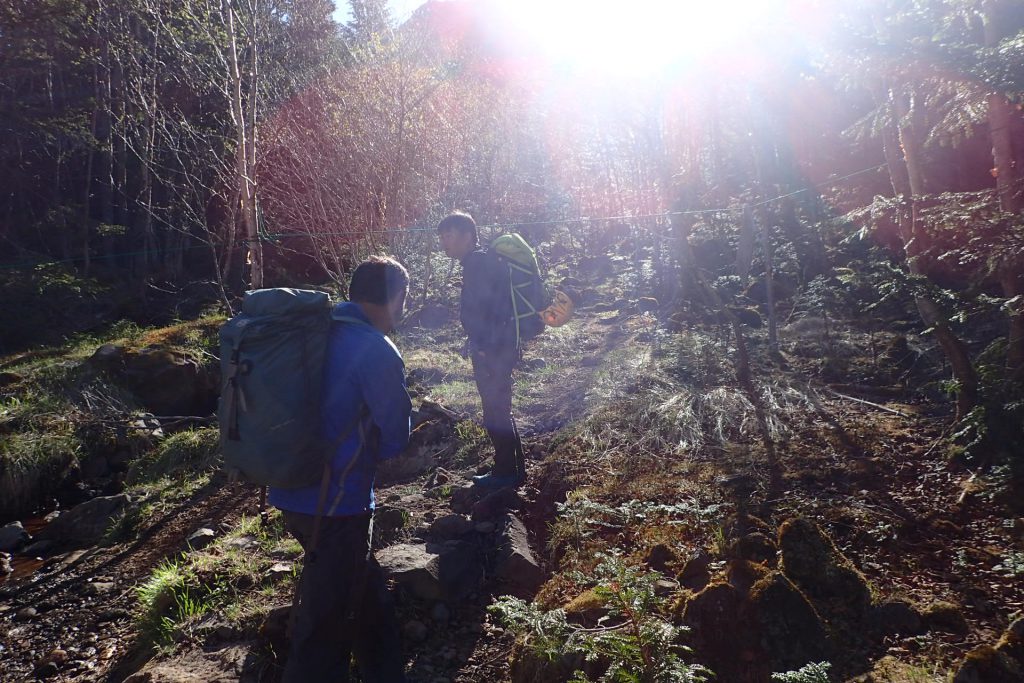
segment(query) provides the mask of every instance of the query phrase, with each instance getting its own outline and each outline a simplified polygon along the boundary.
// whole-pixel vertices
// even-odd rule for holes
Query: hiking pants
[[[472,357],[474,377],[482,403],[484,426],[494,446],[494,476],[525,475],[525,459],[522,445],[512,414],[512,371],[519,359],[519,350],[513,347],[509,349],[474,351]]]
[[[404,681],[404,668],[393,601],[387,592],[382,573],[370,551],[371,514],[323,518],[314,558],[307,557],[299,584],[299,604],[282,683],[345,683],[349,681],[350,659],[354,654],[362,683],[400,683]],[[315,516],[283,511],[285,526],[306,551],[312,535]]]

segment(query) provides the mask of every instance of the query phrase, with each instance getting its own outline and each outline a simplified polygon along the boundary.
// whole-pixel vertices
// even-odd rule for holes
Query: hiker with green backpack
[[[472,362],[474,377],[482,403],[484,426],[494,446],[494,466],[489,474],[473,477],[474,485],[486,489],[517,487],[525,481],[525,456],[512,411],[512,372],[521,357],[523,345],[545,329],[540,314],[546,304],[546,296],[534,252],[518,234],[501,235],[489,249],[480,249],[476,223],[468,213],[454,212],[440,221],[437,230],[442,248],[448,256],[459,260],[462,266],[462,285],[460,301],[460,320],[468,338],[467,352]]]
[[[394,259],[374,257],[358,265],[351,278],[350,301],[331,307],[326,293],[291,289],[266,289],[247,293],[242,312],[221,328],[222,369],[225,379],[219,415],[226,466],[252,482],[269,486],[269,503],[281,509],[285,525],[303,547],[305,557],[293,607],[290,649],[282,681],[289,683],[316,681],[348,682],[351,655],[355,655],[362,682],[395,683],[405,680],[395,609],[370,548],[374,502],[373,485],[377,463],[400,454],[409,442],[411,408],[402,357],[387,335],[402,317],[410,279],[405,269]]]

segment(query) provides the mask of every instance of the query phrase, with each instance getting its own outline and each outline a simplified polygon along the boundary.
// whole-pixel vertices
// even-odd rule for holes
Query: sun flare
[[[612,74],[642,76],[670,66],[702,59],[733,46],[759,40],[757,36],[769,26],[784,20],[784,5],[791,8],[795,3],[778,0],[720,0],[716,2],[684,0],[636,0],[620,3],[580,0],[503,0],[502,8],[508,21],[508,30],[527,36],[534,47],[553,63]]]

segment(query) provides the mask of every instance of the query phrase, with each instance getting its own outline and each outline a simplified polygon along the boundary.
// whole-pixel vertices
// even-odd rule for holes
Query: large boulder
[[[38,539],[65,542],[78,546],[93,545],[101,540],[117,516],[123,512],[130,503],[130,498],[126,493],[113,496],[99,497],[80,504],[62,514],[37,534]]]
[[[811,597],[823,599],[838,599],[855,614],[864,614],[871,604],[871,590],[865,578],[839,550],[828,536],[815,523],[800,517],[787,520],[779,527],[778,540],[782,558],[781,567],[784,574]]]
[[[433,449],[422,446],[416,446],[409,449],[399,457],[391,458],[379,463],[376,472],[375,482],[377,486],[382,487],[412,479],[428,471],[435,464],[434,460]]]
[[[173,416],[180,415],[208,415],[215,410],[219,390],[218,381],[213,371],[183,353],[162,348],[148,348],[136,352],[130,351],[123,353],[123,362],[120,373],[128,387],[148,410],[157,415]]]
[[[1024,617],[1011,623],[995,646],[984,645],[968,653],[957,669],[953,683],[1008,683],[1024,680]]]
[[[412,544],[398,544],[376,552],[376,558],[386,576],[405,588],[418,598],[425,600],[453,600],[464,596],[476,587],[482,575],[482,566],[472,544],[460,541],[450,541],[442,543]]]
[[[682,622],[691,629],[689,637],[698,660],[715,672],[718,680],[734,683],[762,683],[768,679],[770,672],[762,644],[754,622],[750,617],[750,604],[742,591],[727,583],[717,581],[710,584],[686,602],[682,615]]]
[[[753,607],[753,613],[760,630],[761,640],[773,671],[780,672],[799,669],[806,664],[830,659],[830,653],[825,625],[812,605],[793,583],[779,572],[773,572],[754,584],[750,591],[749,597]]]
[[[522,598],[532,598],[544,579],[544,572],[535,558],[529,545],[528,533],[522,521],[514,515],[506,514],[500,520],[499,549],[495,566],[495,575],[508,589],[512,594]]]

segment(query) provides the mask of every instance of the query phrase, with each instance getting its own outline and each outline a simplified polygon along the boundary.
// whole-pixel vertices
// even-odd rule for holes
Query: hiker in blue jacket
[[[307,552],[298,587],[298,603],[283,683],[348,682],[350,658],[354,655],[364,683],[392,683],[404,680],[398,627],[392,602],[370,547],[374,501],[373,484],[377,462],[396,456],[409,444],[411,405],[402,357],[388,336],[402,316],[410,278],[405,269],[394,259],[374,257],[357,266],[350,283],[350,302],[339,304],[333,309],[321,404],[322,437],[337,446],[330,464],[330,477],[315,485],[300,489],[270,488],[269,502],[282,510],[285,525]]]
[[[509,290],[510,286],[508,269],[498,261],[497,256],[479,248],[477,227],[471,215],[455,211],[440,221],[437,230],[442,248],[448,256],[459,260],[462,266],[462,285],[460,303],[460,319],[468,338],[468,347],[478,391],[481,397],[484,426],[494,446],[494,467],[490,473],[472,478],[475,485],[485,488],[517,487],[525,481],[525,459],[522,445],[512,413],[512,372],[520,358]]]

